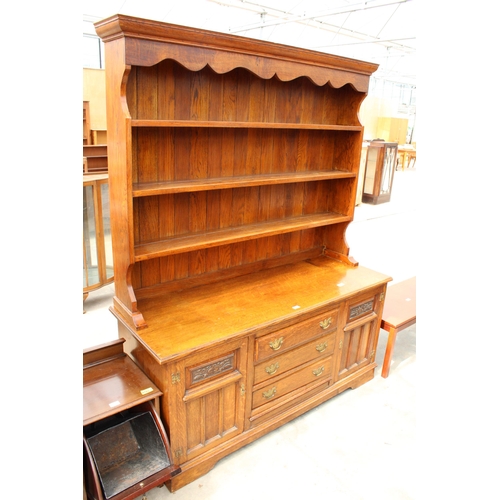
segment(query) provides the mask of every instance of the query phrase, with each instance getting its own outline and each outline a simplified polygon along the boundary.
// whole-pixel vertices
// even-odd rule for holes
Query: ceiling
[[[84,21],[95,21],[118,13],[171,23],[178,24],[280,43],[377,63],[379,67],[374,78],[416,86],[416,0],[212,0],[86,0],[84,4]]]

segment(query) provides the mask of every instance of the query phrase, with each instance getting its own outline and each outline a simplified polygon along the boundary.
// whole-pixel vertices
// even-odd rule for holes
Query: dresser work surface
[[[317,258],[221,282],[215,285],[190,289],[139,301],[139,306],[148,323],[148,328],[138,332],[138,338],[161,364],[190,352],[194,346],[198,348],[220,342],[255,331],[260,335],[277,328],[277,323],[296,322],[298,318],[321,312],[321,307],[326,307],[334,301],[340,301],[360,292],[360,287],[377,285],[389,281],[387,276],[363,267],[349,267],[327,258]]]

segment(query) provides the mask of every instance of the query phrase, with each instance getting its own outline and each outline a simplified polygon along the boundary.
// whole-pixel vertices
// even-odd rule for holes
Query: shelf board
[[[135,262],[186,252],[260,238],[296,231],[329,225],[352,220],[352,217],[335,213],[321,213],[295,217],[282,220],[272,221],[227,228],[205,233],[187,234],[159,241],[137,245],[135,249]]]
[[[362,131],[364,127],[356,125],[338,125],[310,123],[283,123],[261,122],[235,121],[222,121],[218,120],[214,121],[202,120],[168,120],[146,119],[132,119],[131,122],[132,127],[148,127],[197,128],[242,128],[265,129],[286,129],[309,130],[344,131]]]
[[[264,185],[281,184],[350,178],[355,178],[356,174],[351,172],[339,171],[302,171],[304,172],[278,173],[244,176],[226,177],[207,179],[181,180],[143,183],[137,183],[133,185],[133,197],[139,197],[190,192],[257,186]]]

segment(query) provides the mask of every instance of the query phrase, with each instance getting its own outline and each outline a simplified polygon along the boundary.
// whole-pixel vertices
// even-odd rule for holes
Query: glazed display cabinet
[[[113,282],[114,273],[113,268],[113,259],[111,239],[109,195],[108,174],[90,174],[83,176],[83,300],[87,298],[89,293]]]
[[[218,460],[349,388],[355,388],[373,378],[380,322],[388,276],[358,265],[350,255],[344,232],[353,218],[363,130],[357,115],[376,65],[317,52],[191,28],[117,15],[96,23],[96,31],[105,43],[111,223],[115,274],[115,295],[112,308],[125,349],[161,391],[160,415],[168,432],[174,460],[183,470],[167,483],[172,492],[209,471]]]
[[[362,198],[362,202],[376,205],[390,201],[394,174],[396,168],[398,157],[398,144],[394,142],[386,142],[382,140],[374,140],[369,143],[366,158],[366,164]]]

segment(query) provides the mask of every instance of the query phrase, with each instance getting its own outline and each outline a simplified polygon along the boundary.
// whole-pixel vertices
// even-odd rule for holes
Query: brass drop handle
[[[262,393],[263,397],[266,399],[270,399],[275,396],[276,392],[276,387],[273,387],[273,388],[269,390]]]
[[[275,363],[266,367],[265,370],[267,374],[272,375],[276,373],[279,368],[279,363]]]
[[[325,330],[331,325],[332,321],[332,317],[330,317],[324,320],[319,323],[320,327]]]
[[[327,342],[322,342],[324,343],[319,344],[316,346],[316,350],[319,352],[324,352],[326,350],[327,346]]]
[[[316,370],[313,370],[313,374],[317,377],[323,374],[324,370],[324,366],[322,366]]]
[[[282,345],[284,341],[284,338],[282,337],[278,338],[280,339],[276,339],[270,342],[269,341],[269,346],[270,346],[272,350],[279,350]]]

